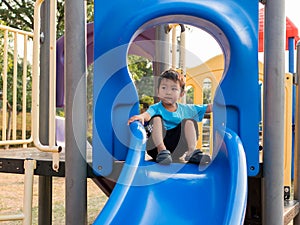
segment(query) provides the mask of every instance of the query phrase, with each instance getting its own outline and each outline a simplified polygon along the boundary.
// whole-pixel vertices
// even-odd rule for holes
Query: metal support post
[[[87,183],[86,178],[87,174],[86,151],[87,112],[86,77],[86,26],[85,5],[85,1],[77,0],[65,1],[65,27],[66,31],[65,36],[65,75],[66,105],[65,109],[66,121],[66,145],[65,150],[66,158],[65,165],[66,187],[66,225],[74,225],[72,224],[85,225],[87,222]]]
[[[169,61],[169,54],[170,44],[168,40],[169,36],[166,25],[161,25],[156,27],[155,36],[155,40],[157,40],[155,43],[155,55],[153,63],[153,70],[154,76],[159,76],[162,72],[171,67],[171,63]],[[157,79],[154,79],[154,101],[156,102],[158,101],[157,94]]]
[[[49,51],[50,45],[49,41],[50,13],[50,0],[45,0],[41,7],[41,32],[40,65],[40,106],[39,117],[44,119],[39,121],[40,123],[39,128],[40,126],[39,134],[41,143],[44,145],[48,145],[49,143],[48,136],[49,138]],[[38,211],[38,224],[43,225],[52,225],[52,177],[44,176],[39,176],[39,180],[38,191],[39,194],[38,199],[39,204]]]
[[[285,57],[284,53],[285,47],[285,2],[281,0],[274,0],[265,5],[265,40],[264,42],[265,50],[264,87],[264,128],[263,126],[264,136],[263,141],[264,151],[263,164],[264,162],[263,173],[263,225],[281,225],[285,222],[283,217],[284,211],[283,181],[284,165],[283,159],[284,151],[284,93],[285,67]]]

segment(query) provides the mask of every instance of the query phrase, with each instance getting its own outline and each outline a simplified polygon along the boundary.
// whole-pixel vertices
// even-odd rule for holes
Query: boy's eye
[[[172,88],[172,91],[177,91],[179,89],[175,88]]]

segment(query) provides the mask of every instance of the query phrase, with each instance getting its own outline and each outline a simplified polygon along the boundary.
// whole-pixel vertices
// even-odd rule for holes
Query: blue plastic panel
[[[245,214],[247,198],[247,180],[246,161],[243,146],[238,136],[233,132],[229,130],[225,133],[221,147],[212,163],[207,168],[198,166],[193,164],[184,164],[174,163],[169,166],[160,165],[152,162],[144,162],[144,152],[143,139],[133,138],[127,159],[117,184],[110,197],[107,203],[93,224],[98,225],[118,224],[145,225],[157,224],[164,225],[182,224],[225,225],[239,225],[243,224]],[[141,133],[136,125],[132,124],[133,135],[136,137],[142,137]]]
[[[168,0],[154,0],[150,1],[132,0],[128,1],[120,0],[113,1],[95,1],[95,49],[94,53],[95,63],[94,88],[94,102],[93,155],[93,168],[96,173],[102,175],[108,175],[111,171],[114,158],[122,159],[126,157],[127,147],[123,140],[130,135],[126,124],[126,117],[133,113],[138,113],[137,98],[126,67],[126,58],[130,41],[141,32],[146,29],[162,23],[181,23],[193,25],[202,28],[214,36],[224,51],[225,59],[225,75],[215,97],[214,120],[217,127],[227,127],[235,131],[241,137],[246,154],[248,175],[253,176],[259,172],[258,150],[259,97],[258,84],[258,1],[248,0],[212,0],[208,1],[198,0],[187,1],[183,0],[172,1]],[[118,99],[118,93],[128,86],[126,97]],[[120,139],[120,133],[124,133]]]

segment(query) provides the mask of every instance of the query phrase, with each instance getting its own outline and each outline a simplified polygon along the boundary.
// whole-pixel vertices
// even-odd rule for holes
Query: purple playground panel
[[[65,145],[65,119],[64,117],[56,116],[56,143],[57,145],[63,147],[64,149]]]

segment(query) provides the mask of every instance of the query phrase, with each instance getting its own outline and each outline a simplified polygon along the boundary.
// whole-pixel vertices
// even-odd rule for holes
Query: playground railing
[[[33,55],[32,78],[32,118],[34,118],[32,121],[32,133],[34,145],[41,151],[54,153],[52,155],[53,161],[52,166],[53,170],[58,171],[59,167],[59,154],[63,148],[61,146],[57,146],[55,138],[56,133],[55,128],[56,104],[56,32],[55,23],[50,23],[49,45],[49,119],[49,137],[49,145],[44,145],[40,142],[39,135],[39,110],[40,102],[39,98],[40,92],[40,36],[41,11],[41,7],[44,1],[45,0],[36,0],[34,8],[34,25],[33,48]],[[50,8],[50,21],[56,21],[56,1],[51,1]]]
[[[55,23],[50,24],[49,41],[50,39],[49,54],[49,116],[48,121],[49,137],[48,135],[49,145],[44,145],[40,142],[39,133],[39,113],[40,101],[39,97],[42,90],[40,90],[40,31],[41,15],[40,11],[43,0],[38,0],[35,2],[34,15],[34,33],[26,32],[21,30],[0,25],[0,29],[3,33],[3,38],[0,43],[3,47],[3,61],[0,61],[0,69],[2,73],[0,84],[2,83],[2,116],[2,138],[0,145],[8,147],[10,145],[22,145],[26,148],[28,144],[33,142],[34,146],[41,151],[53,153],[53,170],[58,171],[59,167],[59,153],[63,148],[56,145],[56,53],[56,32]],[[51,1],[50,8],[50,20],[55,22],[56,14],[56,1]],[[21,138],[17,134],[18,129],[17,124],[20,124],[20,120],[22,121]],[[22,62],[22,77],[21,79],[18,70],[21,60]],[[23,37],[24,41],[22,45],[19,39]],[[29,131],[31,136],[26,139]],[[23,54],[23,59],[19,56]],[[29,65],[32,61],[32,67]],[[21,108],[21,117],[19,114]],[[23,89],[20,91],[20,86]],[[31,116],[28,115],[31,111]],[[13,64],[13,66],[8,65]]]
[[[29,89],[31,78],[30,61],[32,61],[32,49],[30,52],[29,48],[32,42],[33,33],[24,31],[6,26],[0,24],[0,33],[3,38],[0,43],[2,51],[3,57],[0,62],[1,74],[1,85],[2,115],[1,137],[0,146],[4,146],[7,148],[11,145],[23,145],[24,149],[32,141],[30,128],[27,129],[31,122],[27,118],[27,112],[30,112],[31,107],[28,103],[31,98],[31,89]]]
[[[0,146],[4,146],[8,148],[13,145],[21,146],[26,149],[33,140],[31,134],[31,122],[32,118],[30,116],[31,106],[30,101],[32,97],[31,94],[31,81],[32,75],[31,71],[32,53],[32,43],[33,33],[24,31],[6,26],[0,24],[0,35],[3,38],[0,40],[1,52],[4,55],[0,61],[1,81],[0,80],[2,111],[0,115],[2,118],[2,122]],[[6,215],[0,215],[0,221],[13,221],[22,220],[24,224],[28,225],[32,223],[32,202],[34,170],[36,166],[36,161],[29,159],[24,161],[24,188],[23,209],[21,213]]]
[[[34,15],[35,19],[34,24],[34,33],[28,32],[2,25],[0,25],[0,44],[1,48],[0,55],[4,54],[0,59],[0,69],[1,73],[0,84],[0,98],[2,105],[2,112],[0,115],[2,118],[1,137],[0,146],[5,146],[7,149],[10,145],[28,147],[28,145],[33,143],[38,150],[52,153],[53,159],[52,166],[53,170],[58,171],[59,167],[59,152],[63,149],[59,146],[56,146],[56,104],[55,100],[56,96],[56,40],[55,23],[50,23],[53,25],[50,29],[51,36],[50,41],[49,88],[49,145],[41,145],[39,138],[39,96],[41,91],[39,86],[40,56],[40,7],[43,1],[37,0],[35,4]],[[36,160],[24,159],[24,190],[23,209],[21,213],[8,215],[0,215],[0,221],[11,221],[22,220],[24,224],[32,224],[32,199],[34,171],[36,167]],[[55,17],[56,2],[51,0],[51,8],[50,10],[51,18]]]

